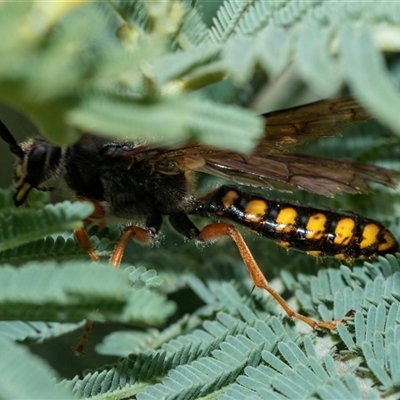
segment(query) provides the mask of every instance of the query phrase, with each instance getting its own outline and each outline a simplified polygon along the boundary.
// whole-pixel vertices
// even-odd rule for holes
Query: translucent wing
[[[252,156],[244,156],[235,154],[225,159],[212,157],[208,157],[202,171],[228,179],[243,184],[288,190],[287,186],[281,187],[280,183],[325,196],[331,196],[342,193],[360,193],[370,191],[367,181],[376,182],[391,187],[395,187],[397,182],[400,178],[400,173],[373,165],[350,162],[339,160],[306,156],[294,154],[273,154],[267,158]]]
[[[371,191],[367,181],[375,182],[390,187],[395,187],[400,177],[399,172],[372,165],[318,157],[295,154],[272,154],[267,157],[262,157],[255,155],[246,155],[230,152],[226,152],[201,147],[197,148],[186,148],[163,153],[148,161],[154,164],[154,169],[162,173],[171,174],[180,173],[190,170],[195,170],[216,176],[242,184],[261,187],[288,190],[293,187],[326,196],[331,196],[342,193],[349,193],[353,194]]]
[[[376,182],[393,188],[400,177],[400,173],[372,165],[287,153],[288,151],[309,140],[319,137],[326,137],[339,135],[347,128],[357,122],[370,119],[369,114],[350,97],[333,100],[325,100],[294,108],[265,114],[266,124],[265,133],[252,155],[245,155],[199,145],[186,146],[174,149],[154,148],[146,146],[130,148],[116,148],[114,156],[132,165],[138,160],[145,160],[155,171],[165,174],[177,174],[192,170],[203,172],[242,184],[256,186],[289,190],[293,187],[326,196],[331,196],[342,193],[358,193],[370,191],[368,181]]]
[[[330,99],[319,101],[293,108],[268,113],[263,115],[265,119],[265,135],[261,140],[255,151],[256,155],[263,156],[273,153],[291,152],[296,147],[307,141],[317,138],[338,136],[348,128],[358,122],[366,121],[372,118],[363,107],[358,104],[353,97],[344,97],[330,100]]]

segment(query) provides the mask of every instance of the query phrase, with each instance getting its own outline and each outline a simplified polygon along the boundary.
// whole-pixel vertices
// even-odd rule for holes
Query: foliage
[[[251,249],[279,291],[296,302],[306,314],[317,319],[340,319],[353,310],[336,332],[311,332],[289,321],[265,293],[254,290],[232,243],[224,240],[202,249],[183,241],[165,228],[166,236],[152,249],[130,244],[120,270],[112,270],[106,263],[92,264],[74,240],[71,230],[81,226],[92,210],[89,204],[64,202],[52,206],[43,194],[31,194],[28,209],[14,209],[11,189],[0,190],[0,362],[4,373],[0,381],[0,398],[124,398],[153,399],[166,398],[275,399],[308,398],[395,398],[399,388],[400,257],[392,256],[350,266],[286,251],[266,241],[246,237]],[[315,143],[306,150],[310,154],[345,157],[399,168],[399,38],[399,6],[390,2],[365,2],[225,0],[213,15],[215,2],[111,0],[86,2],[0,2],[0,100],[28,117],[45,137],[59,145],[71,144],[84,131],[118,137],[140,138],[165,143],[194,141],[244,152],[250,151],[263,131],[262,121],[254,111],[277,109],[349,91],[389,130],[374,122],[354,128],[346,136]],[[73,330],[77,338],[84,319],[95,320],[92,334],[105,323],[113,323],[97,349],[102,354],[123,357],[90,365],[95,370],[83,372],[83,364],[73,369],[65,381],[50,365],[51,349],[40,358],[31,353]],[[326,200],[303,192],[290,195],[300,202],[351,209],[384,222],[399,237],[400,193],[379,187],[374,196],[342,196]],[[89,229],[96,253],[106,262],[121,233],[120,226]],[[211,188],[216,181],[203,179],[198,186]],[[58,341],[57,354],[68,347]],[[271,192],[271,196],[283,198],[289,195]],[[87,359],[94,349],[86,349]]]

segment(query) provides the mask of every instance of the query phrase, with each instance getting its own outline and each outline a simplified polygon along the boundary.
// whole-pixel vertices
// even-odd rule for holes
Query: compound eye
[[[20,206],[25,202],[30,191],[34,188],[41,190],[47,190],[51,189],[38,187],[50,179],[54,173],[61,157],[61,148],[53,146],[44,142],[37,142],[32,144],[31,148],[25,153],[25,159],[21,163],[16,165],[14,175],[15,173],[14,185],[15,189],[14,202],[16,206]]]
[[[22,164],[17,164],[15,171],[15,180],[14,185],[15,187],[14,202],[16,206],[22,205],[26,200],[28,195],[32,188],[37,188],[40,183],[45,180],[46,168],[46,161],[49,148],[45,143],[37,143],[25,154],[26,164],[24,169]]]
[[[38,186],[45,179],[46,165],[46,161],[48,153],[50,149],[47,143],[38,143],[31,149],[27,156],[28,157],[27,166],[27,175],[25,181],[32,185],[34,187]]]

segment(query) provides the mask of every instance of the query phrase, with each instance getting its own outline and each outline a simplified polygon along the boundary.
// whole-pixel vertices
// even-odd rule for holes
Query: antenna
[[[25,153],[21,147],[16,141],[12,134],[11,133],[2,121],[0,119],[0,136],[4,141],[8,143],[10,148],[11,152],[21,159],[25,156]]]

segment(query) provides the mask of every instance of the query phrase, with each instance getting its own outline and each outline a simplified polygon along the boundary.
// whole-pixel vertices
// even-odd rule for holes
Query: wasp
[[[317,322],[293,310],[269,284],[257,264],[239,231],[232,222],[244,226],[254,233],[271,239],[283,246],[296,248],[316,256],[331,256],[351,261],[358,258],[372,258],[381,254],[394,253],[399,246],[392,233],[379,222],[350,213],[342,213],[269,200],[246,192],[233,186],[223,186],[204,196],[196,196],[192,177],[195,172],[201,172],[227,179],[239,184],[270,188],[281,186],[296,188],[326,196],[344,193],[360,193],[369,191],[368,180],[394,188],[400,173],[376,166],[296,154],[292,152],[297,146],[313,138],[337,135],[355,123],[372,118],[352,97],[324,100],[286,110],[265,114],[265,132],[252,154],[247,155],[197,144],[189,144],[179,147],[156,146],[141,142],[111,140],[91,134],[84,134],[79,141],[71,146],[58,147],[38,137],[18,144],[4,124],[0,124],[0,135],[17,159],[14,173],[15,205],[19,206],[25,203],[31,189],[61,191],[65,197],[91,201],[96,209],[86,222],[101,224],[111,218],[128,223],[109,260],[113,266],[119,266],[128,242],[132,239],[144,243],[152,242],[160,230],[164,216],[168,216],[169,222],[176,231],[186,238],[201,242],[210,242],[225,236],[233,239],[256,287],[267,290],[279,303],[291,318],[298,318],[312,327],[335,328],[336,322]],[[77,241],[93,260],[98,260],[85,228],[78,228],[74,233]],[[217,219],[200,230],[189,218],[193,215]]]

